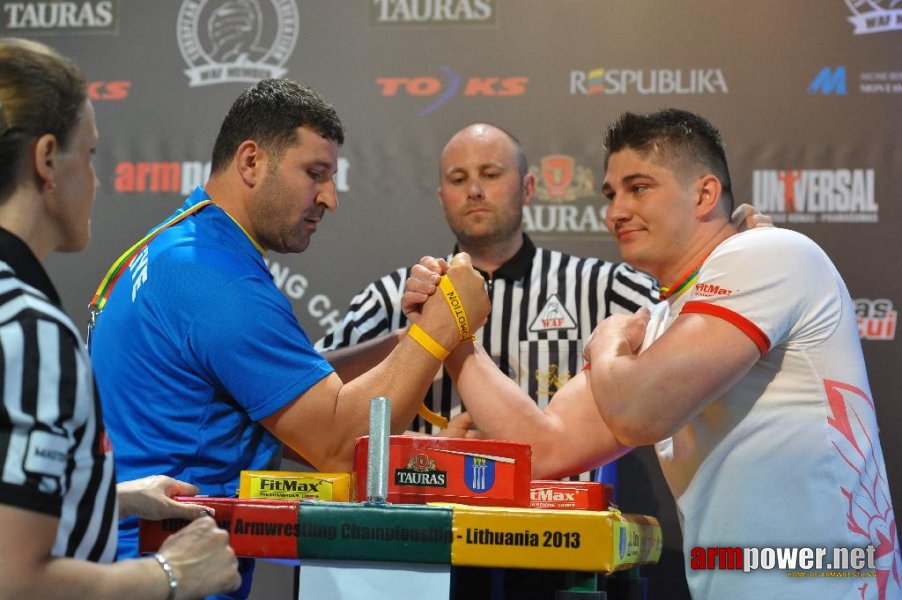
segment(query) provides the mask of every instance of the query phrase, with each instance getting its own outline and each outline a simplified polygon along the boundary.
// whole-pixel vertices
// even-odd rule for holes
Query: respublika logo
[[[753,175],[753,205],[759,210],[770,215],[778,223],[852,222],[869,223],[878,223],[878,205],[874,197],[875,173],[873,169],[812,169],[808,170],[754,170]]]
[[[894,7],[900,4],[898,0],[844,0],[853,16],[847,19],[855,26],[854,35],[868,34],[897,30],[902,30],[902,9]]]
[[[436,26],[495,26],[496,0],[370,0],[369,20],[370,26],[385,27]]]
[[[1,32],[14,35],[29,34],[94,33],[116,33],[118,25],[118,0],[84,0],[80,1],[11,1],[3,2],[0,11],[2,18]]]
[[[622,94],[655,95],[690,95],[728,93],[728,86],[722,70],[718,68],[660,69],[631,69],[598,67],[587,71],[575,70],[570,71],[570,95],[618,95]]]
[[[430,103],[419,111],[420,116],[428,115],[442,106],[452,98],[459,95],[467,97],[481,96],[486,97],[506,97],[521,96],[525,94],[529,78],[524,76],[477,76],[463,77],[447,66],[441,66],[442,77],[430,76],[395,77],[380,77],[375,80],[383,97],[413,96],[433,99]]]
[[[607,204],[600,202],[600,196],[596,190],[594,174],[589,167],[577,164],[576,158],[568,155],[556,154],[543,157],[538,166],[530,166],[530,171],[536,178],[537,184],[532,203],[523,207],[523,222],[525,230],[538,239],[566,235],[571,238],[575,235],[584,234],[594,239],[600,234],[608,234],[604,221]]]
[[[861,298],[853,300],[857,319],[859,334],[861,339],[872,340],[890,341],[894,339],[897,325],[897,312],[894,308],[892,300],[883,298],[874,300]]]
[[[288,71],[283,66],[290,56],[297,42],[299,27],[298,10],[294,0],[184,0],[179,11],[177,22],[178,45],[188,67],[185,71],[191,87],[231,82],[256,82],[262,79],[280,77]]]

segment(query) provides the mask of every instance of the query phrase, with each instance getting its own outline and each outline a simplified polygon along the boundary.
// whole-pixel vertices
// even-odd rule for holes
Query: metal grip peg
[[[388,398],[380,396],[371,399],[367,465],[366,503],[385,504],[388,493],[390,425],[391,413],[391,402]]]

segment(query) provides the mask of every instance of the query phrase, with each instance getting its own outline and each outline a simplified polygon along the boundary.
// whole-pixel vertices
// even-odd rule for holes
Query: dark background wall
[[[617,259],[616,248],[603,228],[600,137],[605,125],[624,110],[641,111],[673,106],[700,112],[720,127],[726,139],[737,199],[755,204],[779,223],[813,237],[832,256],[858,305],[867,360],[893,496],[902,499],[902,437],[896,434],[902,408],[896,403],[902,345],[896,338],[897,305],[902,299],[902,246],[897,230],[902,218],[902,4],[897,0],[675,0],[205,0],[144,0],[0,1],[0,34],[40,39],[77,60],[88,78],[101,134],[97,163],[101,186],[94,211],[92,244],[84,254],[51,258],[50,270],[75,321],[85,323],[87,303],[106,269],[119,253],[181,203],[193,185],[203,183],[214,138],[226,110],[240,91],[259,77],[283,75],[311,85],[332,101],[347,124],[338,212],[327,216],[307,253],[269,257],[271,268],[312,339],[317,339],[336,321],[351,296],[373,278],[427,254],[444,254],[453,243],[436,201],[438,156],[448,135],[472,121],[489,121],[518,134],[540,179],[539,197],[527,212],[527,227],[539,243],[579,254]]]

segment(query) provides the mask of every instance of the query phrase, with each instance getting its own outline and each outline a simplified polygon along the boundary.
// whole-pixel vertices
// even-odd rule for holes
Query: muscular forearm
[[[348,382],[352,380],[376,366],[386,358],[397,345],[407,330],[403,329],[351,346],[329,351],[323,354],[343,381]]]
[[[629,448],[619,443],[607,429],[595,407],[584,375],[580,374],[573,378],[557,392],[544,412],[511,380],[502,374],[480,346],[466,347],[461,346],[446,362],[446,367],[453,378],[464,404],[483,437],[527,443],[532,447],[532,478],[554,478],[579,473],[610,461],[626,452]]]

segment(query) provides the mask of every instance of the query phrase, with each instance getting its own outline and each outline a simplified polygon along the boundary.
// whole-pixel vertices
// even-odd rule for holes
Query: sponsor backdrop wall
[[[674,0],[167,0],[161,3],[136,0],[0,1],[0,34],[42,39],[78,61],[88,79],[101,134],[96,160],[101,184],[94,211],[92,244],[84,254],[51,258],[50,271],[77,323],[86,323],[88,301],[107,267],[125,248],[174,209],[208,174],[211,146],[226,110],[242,88],[262,77],[285,76],[311,85],[332,101],[348,126],[338,177],[341,207],[320,226],[308,251],[298,256],[269,255],[270,269],[313,341],[333,327],[352,295],[373,278],[428,254],[446,254],[453,243],[436,200],[437,164],[442,145],[453,132],[472,121],[489,121],[519,135],[540,182],[536,200],[526,210],[526,228],[538,243],[578,254],[617,259],[617,249],[604,229],[600,138],[603,127],[624,110],[643,111],[672,106],[698,111],[718,125],[725,136],[737,197],[772,215],[777,224],[811,235],[831,255],[855,298],[896,508],[902,498],[902,412],[897,393],[902,346],[897,338],[897,306],[902,300],[902,244],[897,230],[902,219],[902,4],[897,0]]]

